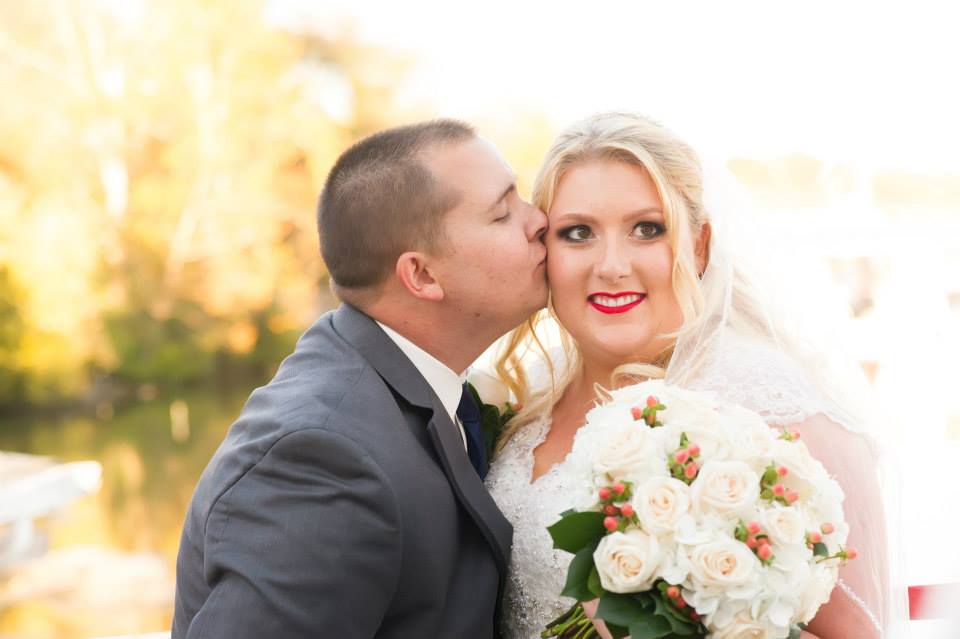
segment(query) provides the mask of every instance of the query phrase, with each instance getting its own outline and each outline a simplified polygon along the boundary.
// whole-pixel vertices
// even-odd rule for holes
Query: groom
[[[494,340],[546,304],[544,214],[518,197],[514,175],[495,148],[464,123],[441,120],[383,131],[359,142],[337,159],[321,195],[318,215],[322,254],[342,306],[315,321],[268,385],[255,391],[202,476],[187,514],[178,559],[173,639],[351,638],[444,639],[495,637],[513,531],[481,484],[487,464],[471,397],[462,391],[462,373]]]

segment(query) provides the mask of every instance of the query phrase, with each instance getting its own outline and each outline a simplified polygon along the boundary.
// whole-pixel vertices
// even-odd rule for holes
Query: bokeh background
[[[854,356],[882,401],[877,430],[895,447],[900,467],[902,546],[909,584],[960,582],[955,536],[960,495],[953,468],[960,445],[960,145],[957,22],[947,3],[595,2],[376,2],[259,0],[0,0],[0,449],[101,463],[102,489],[39,524],[50,541],[45,557],[0,576],[0,638],[67,639],[167,629],[171,618],[174,562],[182,519],[197,478],[252,388],[268,380],[301,331],[333,304],[317,247],[313,206],[326,172],[340,151],[367,132],[440,115],[471,120],[517,170],[524,195],[553,136],[570,121],[600,110],[628,109],[653,115],[697,147],[711,172],[735,185],[754,231],[765,237],[792,285],[780,287]],[[917,621],[913,637],[933,628]]]

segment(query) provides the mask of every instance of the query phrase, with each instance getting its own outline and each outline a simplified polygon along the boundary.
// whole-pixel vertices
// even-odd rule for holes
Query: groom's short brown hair
[[[429,147],[472,139],[477,134],[470,125],[454,120],[443,119],[389,129],[372,135],[356,143],[341,155],[327,177],[318,205],[318,224],[321,252],[335,289],[363,289],[381,283],[402,253],[409,250],[437,251],[444,244],[443,216],[458,203],[460,194],[454,185],[442,184],[422,162],[420,154]]]

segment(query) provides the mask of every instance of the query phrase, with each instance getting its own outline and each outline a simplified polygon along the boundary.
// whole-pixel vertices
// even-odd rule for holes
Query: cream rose
[[[600,474],[606,473],[615,478],[624,478],[636,473],[637,469],[648,465],[652,458],[652,447],[650,433],[650,429],[640,423],[636,423],[620,427],[610,438],[612,443],[600,450],[594,459],[594,471]]]
[[[660,548],[656,537],[637,529],[633,529],[626,532],[615,532],[603,538],[594,553],[594,560],[603,588],[608,591],[618,593],[626,593],[643,592],[652,587],[661,558]]]
[[[765,512],[763,516],[765,530],[774,544],[782,546],[789,546],[802,543],[806,532],[803,515],[795,508],[789,507],[776,507]]]
[[[686,483],[673,478],[663,477],[655,477],[642,484],[636,492],[633,499],[633,505],[643,529],[653,534],[662,534],[674,532],[680,519],[690,511],[690,490]]]
[[[509,403],[509,389],[505,383],[497,377],[479,368],[476,368],[471,370],[467,377],[467,381],[473,386],[479,395],[483,403],[492,405],[502,411],[505,405]]]
[[[743,461],[709,461],[704,464],[692,485],[691,496],[694,509],[698,512],[706,514],[711,513],[727,516],[744,512],[754,507],[759,496],[760,477]]]
[[[738,586],[747,583],[760,569],[760,562],[744,543],[728,538],[722,537],[702,545],[693,547],[690,552],[691,576],[700,584],[707,587],[715,586],[720,587]]]
[[[722,627],[711,627],[711,639],[766,639],[768,635],[764,626],[750,616],[748,612],[744,611],[737,615],[727,624]]]

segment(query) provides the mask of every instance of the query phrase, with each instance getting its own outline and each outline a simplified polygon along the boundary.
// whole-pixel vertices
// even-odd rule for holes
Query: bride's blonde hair
[[[561,133],[548,152],[535,180],[531,201],[541,210],[549,212],[561,179],[570,168],[579,163],[598,160],[623,162],[643,168],[652,180],[661,199],[667,236],[673,253],[672,285],[683,319],[678,331],[662,335],[674,345],[680,336],[700,333],[703,321],[713,313],[705,308],[705,297],[693,250],[693,241],[710,220],[703,202],[703,182],[701,165],[693,149],[656,121],[636,114],[615,112],[596,115],[574,124]],[[510,388],[521,407],[517,415],[509,422],[499,442],[499,449],[521,428],[556,403],[579,369],[582,359],[578,344],[557,321],[565,362],[557,371],[537,333],[537,327],[549,318],[557,319],[551,302],[547,309],[537,312],[505,338],[495,365],[497,374]],[[651,362],[626,363],[615,370],[611,382],[649,378],[662,378],[673,354],[672,344]],[[743,276],[734,278],[734,294],[741,298],[742,318],[753,326],[770,324]],[[533,393],[521,360],[532,348],[540,352],[549,371],[551,383]],[[714,240],[711,234],[708,261]]]

